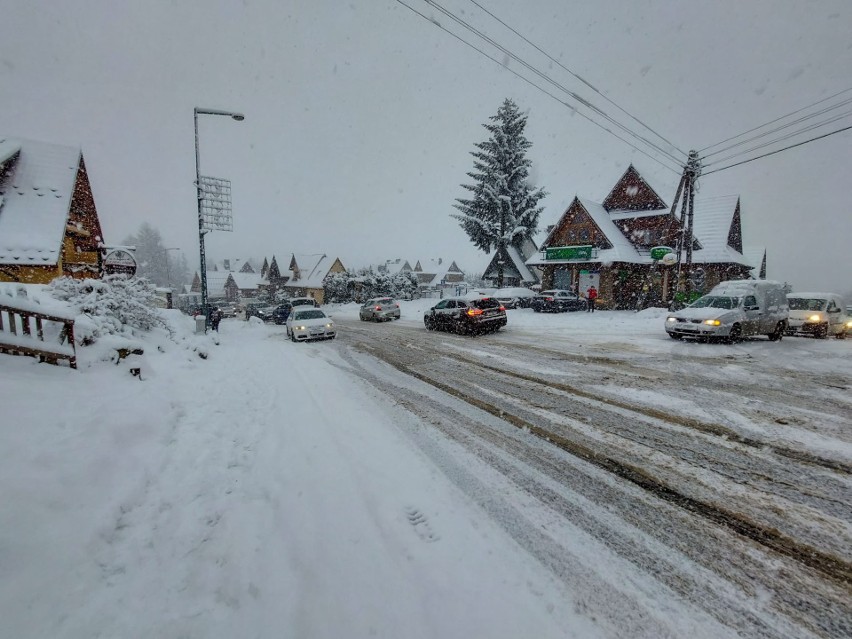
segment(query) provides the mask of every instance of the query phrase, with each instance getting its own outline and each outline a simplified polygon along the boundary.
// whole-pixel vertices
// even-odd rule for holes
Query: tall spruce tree
[[[487,141],[474,144],[477,150],[470,153],[474,158],[474,171],[467,174],[475,183],[461,186],[472,193],[471,199],[458,198],[453,206],[461,212],[453,215],[477,248],[485,252],[495,249],[504,253],[506,245],[519,244],[524,238],[530,238],[537,232],[540,213],[544,208],[537,205],[547,194],[542,188],[535,189],[528,181],[531,162],[525,155],[532,144],[524,135],[527,119],[511,99],[506,99],[488,124],[482,124],[491,134]],[[503,281],[502,261],[498,259],[498,286],[502,287]]]

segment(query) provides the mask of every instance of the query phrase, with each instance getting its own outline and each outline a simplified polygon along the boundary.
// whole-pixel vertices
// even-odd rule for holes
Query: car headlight
[[[327,323],[326,326],[327,328],[331,328],[333,327],[333,323]]]
[[[676,317],[670,316],[669,316],[666,321],[669,322],[675,322],[677,321]]]
[[[808,321],[813,322],[820,322],[821,320],[821,316],[817,314],[813,314],[815,315],[811,315],[808,319]]]
[[[704,324],[712,326],[719,326],[721,325],[721,321],[717,319],[713,319],[709,320],[704,320]]]
[[[302,325],[300,326],[296,326],[297,330],[306,330],[306,326]]]
[[[852,320],[848,320],[846,324],[846,327],[852,329]]]

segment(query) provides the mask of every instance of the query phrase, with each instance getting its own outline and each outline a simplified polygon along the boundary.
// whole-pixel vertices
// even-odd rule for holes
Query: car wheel
[[[828,335],[828,324],[819,326],[814,334],[815,338],[820,339],[826,339]]]
[[[726,343],[731,344],[741,341],[742,335],[742,330],[740,324],[734,324],[731,329],[730,333],[726,340]]]
[[[783,337],[785,330],[785,323],[782,321],[777,323],[777,325],[774,331],[768,335],[769,341],[780,341]]]
[[[295,334],[292,332],[290,332],[290,338],[292,342],[296,342]]]
[[[668,333],[669,337],[676,340],[682,340],[682,335],[674,333]]]
[[[464,335],[468,332],[469,328],[465,323],[461,321],[457,321],[454,326],[455,332],[460,335]]]
[[[837,334],[836,338],[841,340],[846,339],[847,335],[847,331],[845,330]]]
[[[433,331],[435,330],[435,326],[434,321],[428,316],[424,318],[424,322],[425,328],[429,331]]]

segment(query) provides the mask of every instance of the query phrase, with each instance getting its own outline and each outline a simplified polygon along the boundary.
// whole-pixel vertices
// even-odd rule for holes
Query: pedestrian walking
[[[211,312],[211,323],[212,329],[218,332],[219,324],[223,316],[223,312],[217,307]]]
[[[592,285],[586,290],[587,304],[587,312],[594,312],[597,296],[598,298],[598,292],[594,285]]]

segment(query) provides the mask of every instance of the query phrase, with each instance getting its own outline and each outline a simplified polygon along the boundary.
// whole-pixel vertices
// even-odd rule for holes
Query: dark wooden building
[[[526,264],[542,269],[542,288],[563,288],[583,294],[592,283],[599,291],[599,306],[621,309],[668,303],[676,287],[677,265],[666,266],[651,258],[651,249],[660,246],[677,247],[683,230],[681,220],[631,164],[603,201],[598,203],[576,197],[549,232],[542,244],[539,255],[528,260]],[[730,197],[696,200],[692,246],[692,267],[682,269],[682,276],[689,279],[692,290],[706,291],[720,281],[746,278],[758,275],[759,264],[751,264],[744,253],[739,197]],[[749,256],[758,255],[760,251],[750,250]]]

